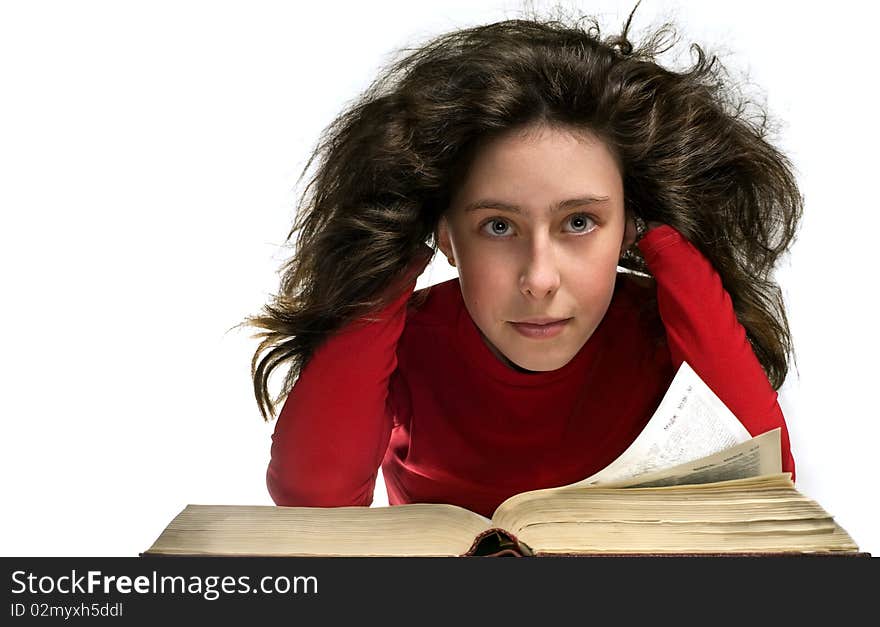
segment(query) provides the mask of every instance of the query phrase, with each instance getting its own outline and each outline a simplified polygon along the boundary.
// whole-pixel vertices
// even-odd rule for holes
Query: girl
[[[598,471],[625,450],[648,421],[684,359],[754,435],[781,426],[783,471],[795,473],[788,435],[776,392],[785,379],[792,345],[781,296],[769,273],[793,240],[803,203],[786,158],[764,139],[766,127],[747,120],[718,77],[722,70],[695,45],[699,58],[690,70],[676,73],[657,64],[668,23],[636,50],[628,39],[631,13],[620,36],[603,40],[594,18],[589,29],[563,20],[511,20],[443,34],[395,63],[331,125],[306,166],[321,157],[288,238],[298,231],[295,253],[284,269],[280,293],[251,324],[264,330],[252,363],[255,394],[266,421],[286,396],[275,428],[267,477],[268,490],[277,505],[321,506],[370,505],[380,464],[390,503],[439,502],[456,504],[488,516],[503,500],[517,492],[572,483]],[[417,278],[439,248],[459,277],[413,293]],[[268,376],[283,363],[290,367],[276,403],[268,396]]]

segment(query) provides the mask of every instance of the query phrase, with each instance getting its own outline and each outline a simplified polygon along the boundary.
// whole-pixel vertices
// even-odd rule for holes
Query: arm
[[[664,224],[649,230],[638,243],[649,269],[656,279],[658,307],[665,329],[673,367],[676,371],[683,361],[687,361],[753,436],[781,426],[782,471],[791,473],[794,481],[795,468],[786,424],[774,390],[746,337],[745,329],[738,321],[731,299],[714,267],[688,240],[672,227]]]
[[[389,292],[400,294],[376,315],[377,321],[351,323],[331,336],[313,353],[287,397],[277,421],[272,440],[270,461],[266,477],[268,491],[276,505],[324,507],[371,504],[377,474],[388,445],[394,418],[387,408],[389,379],[397,366],[396,347],[405,324],[406,306],[415,286],[416,279],[430,260],[431,249],[425,246],[403,277]]]

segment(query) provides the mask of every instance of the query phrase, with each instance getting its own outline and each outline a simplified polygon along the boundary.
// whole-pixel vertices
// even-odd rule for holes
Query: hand
[[[627,212],[627,217],[626,221],[624,237],[621,249],[621,253],[623,253],[634,245],[638,234],[634,219],[631,213]],[[647,221],[645,225],[646,228],[645,233],[659,226],[666,224],[658,221]]]

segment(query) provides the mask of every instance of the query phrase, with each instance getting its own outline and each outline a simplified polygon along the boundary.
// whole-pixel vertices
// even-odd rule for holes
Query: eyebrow
[[[522,213],[522,209],[516,205],[502,201],[487,198],[470,203],[465,206],[464,211],[469,212],[481,209],[494,209],[516,213]],[[586,196],[564,200],[557,203],[550,208],[552,212],[564,211],[572,208],[587,205],[604,203],[609,200],[609,196],[600,196],[588,195]]]

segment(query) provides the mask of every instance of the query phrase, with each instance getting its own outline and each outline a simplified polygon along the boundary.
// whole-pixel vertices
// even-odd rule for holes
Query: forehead
[[[540,127],[508,132],[484,141],[475,147],[455,194],[453,206],[462,212],[469,212],[487,205],[502,208],[506,205],[514,211],[523,206],[543,210],[546,205],[554,209],[569,208],[574,205],[600,205],[608,203],[622,202],[622,177],[611,149],[595,135],[565,128]]]

